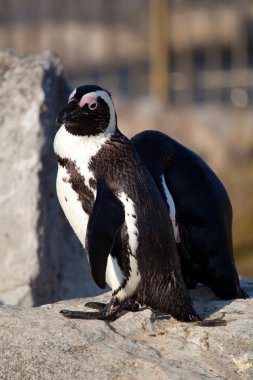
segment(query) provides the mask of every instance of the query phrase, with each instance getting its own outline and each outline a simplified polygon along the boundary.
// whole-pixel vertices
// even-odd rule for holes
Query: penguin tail
[[[241,288],[239,288],[238,293],[238,299],[245,299],[249,298],[249,295]]]

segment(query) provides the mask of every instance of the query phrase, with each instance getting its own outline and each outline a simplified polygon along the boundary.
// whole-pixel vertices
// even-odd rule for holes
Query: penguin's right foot
[[[113,321],[117,319],[117,312],[121,309],[121,305],[119,301],[116,297],[112,297],[110,303],[106,304],[99,303],[95,302],[88,303],[88,306],[94,308],[99,308],[99,312],[84,312],[80,311],[62,310],[59,312],[64,315],[63,316],[67,318],[78,319],[84,319],[88,320],[95,319],[100,320]]]

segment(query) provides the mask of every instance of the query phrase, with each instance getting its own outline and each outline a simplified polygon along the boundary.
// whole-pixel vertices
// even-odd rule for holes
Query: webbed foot
[[[85,303],[85,306],[89,308],[98,310],[100,311],[106,307],[106,304],[105,303],[95,302],[87,302],[89,303]]]
[[[97,312],[98,313],[92,312],[87,312],[77,311],[65,310],[61,310],[60,313],[64,315],[63,316],[67,318],[78,319],[99,319],[101,313]]]
[[[128,300],[121,308],[121,310],[132,311],[130,312],[135,312],[139,311],[139,305],[137,302],[130,300]],[[106,305],[105,303],[95,302],[89,302],[84,305],[89,308],[98,310],[100,311],[106,307]]]
[[[99,303],[95,302],[92,302],[85,305],[94,308],[99,308],[99,312],[85,312],[81,311],[61,310],[60,313],[64,315],[63,316],[67,318],[80,319],[84,319],[89,320],[93,319],[102,320],[113,321],[118,318],[117,317],[117,313],[121,307],[121,305],[119,301],[116,297],[112,297],[110,303],[106,304]]]

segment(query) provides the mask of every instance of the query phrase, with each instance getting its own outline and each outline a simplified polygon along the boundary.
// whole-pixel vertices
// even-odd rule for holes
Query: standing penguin
[[[114,319],[117,311],[129,301],[133,304],[135,302],[169,314],[181,321],[194,321],[199,319],[195,311],[181,275],[180,264],[171,223],[166,205],[151,175],[139,157],[132,143],[118,130],[116,114],[110,94],[98,86],[88,85],[79,87],[72,92],[67,103],[58,115],[57,123],[61,126],[55,137],[54,149],[58,159],[57,192],[59,200],[64,212],[72,227],[87,252],[90,270],[94,280],[99,287],[103,288],[108,284],[113,290],[111,302],[97,312],[83,312],[63,310],[63,315],[70,318],[99,319]]]
[[[187,286],[191,288],[200,282],[210,287],[217,296],[223,299],[248,298],[247,294],[240,288],[240,284],[234,261],[232,239],[232,207],[227,192],[219,179],[201,157],[163,133],[156,131],[145,131],[134,136],[131,141],[137,150],[140,156],[152,175],[161,194],[168,205],[169,211],[180,256],[183,277]]]

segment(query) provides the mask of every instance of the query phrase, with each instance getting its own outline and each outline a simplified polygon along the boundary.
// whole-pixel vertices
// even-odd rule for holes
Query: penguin
[[[134,136],[131,140],[143,162],[149,170],[164,200],[168,206],[168,210],[173,226],[174,235],[180,257],[182,274],[188,288],[194,288],[198,282],[210,287],[217,297],[224,299],[248,298],[248,295],[241,289],[233,255],[232,232],[232,208],[229,197],[225,188],[215,173],[200,156],[163,133],[156,131],[144,131]]]
[[[112,296],[109,304],[89,303],[85,305],[99,310],[94,312],[64,310],[60,312],[67,318],[114,320],[122,309],[127,308],[133,311],[137,310],[139,305],[144,305],[152,309],[169,314],[178,320],[188,322],[200,320],[194,308],[181,274],[180,262],[175,241],[171,222],[166,205],[150,173],[139,156],[133,144],[118,129],[116,112],[110,93],[96,85],[85,85],[77,88],[70,94],[68,102],[59,113],[57,120],[59,127],[54,140],[54,150],[58,160],[58,169],[56,185],[59,202],[70,224],[86,251],[90,270],[95,283],[102,289],[108,284],[112,290]]]

